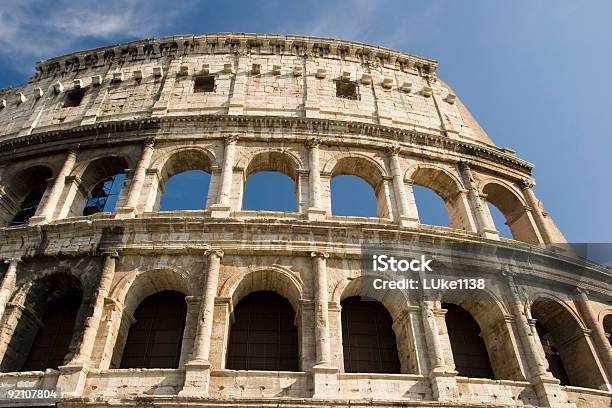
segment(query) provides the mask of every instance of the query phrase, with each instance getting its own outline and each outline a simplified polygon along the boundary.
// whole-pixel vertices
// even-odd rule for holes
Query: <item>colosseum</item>
[[[0,407],[527,407],[602,408],[612,404],[612,308],[611,269],[573,256],[565,239],[533,191],[532,165],[508,148],[496,147],[451,88],[436,76],[437,62],[363,43],[311,37],[228,33],[143,40],[74,53],[37,63],[36,73],[25,86],[0,90],[0,257],[3,261],[0,294]],[[424,288],[392,295],[390,289],[364,293],[365,279],[362,263],[369,247],[396,254],[421,254],[444,259],[442,275],[483,277],[488,285],[467,295],[451,289],[426,294]],[[243,200],[247,179],[259,172],[279,172],[289,177],[294,185],[296,212],[245,210]],[[211,175],[206,199],[199,210],[159,210],[166,184],[173,176],[196,169]],[[369,183],[378,212],[371,217],[339,215],[332,212],[332,178],[350,175]],[[421,224],[414,188],[428,188],[444,200],[449,226]],[[489,204],[502,212],[513,238],[500,237]]]

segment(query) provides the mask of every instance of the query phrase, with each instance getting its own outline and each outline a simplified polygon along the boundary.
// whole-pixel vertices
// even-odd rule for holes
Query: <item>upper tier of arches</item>
[[[443,202],[447,228],[488,238],[497,238],[497,228],[486,204],[490,203],[501,211],[515,240],[531,243],[563,242],[563,238],[530,190],[521,179],[511,182],[505,178],[459,163],[455,165],[428,160],[406,153],[393,153],[381,148],[344,148],[318,143],[266,143],[226,137],[203,142],[179,143],[167,141],[135,143],[119,147],[107,155],[103,147],[56,153],[43,164],[37,159],[20,161],[4,167],[0,184],[0,218],[5,226],[35,224],[92,215],[97,213],[140,216],[162,210],[208,210],[212,216],[252,216],[256,214],[245,210],[245,190],[249,180],[275,173],[286,178],[287,182],[275,182],[272,193],[249,189],[249,194],[260,195],[274,205],[275,191],[287,197],[287,212],[309,219],[343,220],[335,216],[353,215],[336,209],[341,201],[346,205],[370,202],[369,208],[376,208],[360,215],[410,227],[423,226],[418,213],[426,214],[431,208],[415,199],[414,186],[430,190]],[[177,179],[191,172],[201,174],[182,184],[184,191],[174,193],[175,207],[160,208],[169,179]],[[348,177],[365,183],[362,192],[342,190],[335,181]],[[278,207],[272,205],[267,207],[265,201],[255,209],[273,211]],[[198,196],[197,202],[185,207],[190,195]]]

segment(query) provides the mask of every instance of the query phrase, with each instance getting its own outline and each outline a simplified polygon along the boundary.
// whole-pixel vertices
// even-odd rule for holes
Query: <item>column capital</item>
[[[101,255],[105,257],[108,257],[116,259],[119,258],[119,253],[117,250],[113,249],[101,249],[100,254]]]
[[[15,264],[23,262],[21,257],[16,257],[14,258],[8,258],[3,260],[3,263],[8,264]]]
[[[330,258],[329,257],[329,253],[322,251],[312,251],[310,254],[311,258],[316,258],[320,257],[324,259]]]
[[[149,137],[147,137],[143,139],[143,143],[145,147],[154,147],[155,141],[156,143],[156,138],[153,136]]]
[[[525,178],[519,181],[518,184],[522,191],[523,190],[532,189],[536,184],[534,180],[533,179],[529,179]]]
[[[576,287],[573,292],[574,293],[580,296],[584,296],[583,295],[586,297],[588,296],[590,292],[586,289],[578,287]]]
[[[207,249],[204,254],[207,256],[213,256],[213,255],[219,258],[220,259],[222,259],[224,255],[224,251],[220,248],[209,248],[211,249]]]
[[[502,276],[504,276],[509,283],[513,285],[515,284],[514,280],[517,275],[517,273],[508,269],[503,269],[501,272]]]
[[[76,144],[68,149],[67,148],[68,155],[71,155],[76,156],[80,148],[80,144]]]
[[[399,156],[400,153],[402,148],[401,149],[401,145],[397,142],[394,143],[386,146],[384,147],[385,151],[391,156]]]
[[[306,139],[304,143],[309,148],[316,148],[320,146],[320,145],[323,141],[323,139],[319,137],[310,137]]]
[[[224,136],[224,141],[225,145],[235,144],[239,139],[239,135],[237,134],[229,134]]]
[[[461,171],[470,170],[470,161],[466,160],[459,160],[456,164],[459,170]]]

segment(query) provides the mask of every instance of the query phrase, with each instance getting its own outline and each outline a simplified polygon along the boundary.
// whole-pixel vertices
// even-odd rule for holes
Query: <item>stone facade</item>
[[[36,76],[24,87],[0,91],[0,257],[6,261],[0,292],[1,405],[21,406],[22,401],[7,398],[9,390],[42,389],[62,391],[58,406],[378,406],[486,406],[605,407],[612,402],[612,350],[609,343],[611,269],[579,261],[562,250],[565,239],[533,192],[532,165],[493,143],[448,86],[435,76],[436,62],[369,45],[318,38],[237,34],[218,34],[141,41],[72,54],[38,63]],[[393,321],[401,373],[357,373],[344,371],[341,301],[359,293],[362,248],[371,244],[401,249],[457,243],[494,247],[477,262],[449,253],[453,266],[487,277],[493,284],[473,302],[458,299],[450,292],[433,299],[417,297],[398,304],[381,299]],[[261,290],[277,292],[292,304],[298,335],[299,371],[227,370],[227,346],[235,308],[246,295]],[[187,306],[178,369],[120,369],[122,355],[137,306],[150,295],[167,290],[182,293]],[[76,291],[83,294],[68,352],[59,370],[18,371],[42,322],[47,302]],[[480,327],[495,379],[458,376],[442,303],[456,303],[472,315]],[[295,182],[298,205],[295,214],[242,210],[245,179],[259,171],[281,171]],[[199,211],[158,211],[165,182],[175,174],[196,168],[211,174],[208,198]],[[355,175],[367,181],[375,191],[378,218],[336,216],[331,213],[331,179],[338,175]],[[82,216],[83,208],[96,182],[121,171],[127,175],[114,212]],[[450,221],[448,228],[421,224],[411,186],[425,186],[444,198]],[[559,336],[560,354],[572,385],[562,385],[550,372],[536,327],[538,320]],[[47,186],[34,214],[25,225],[8,226],[34,184]],[[499,238],[486,201],[501,209],[515,239]],[[356,93],[338,97],[338,82]],[[535,276],[542,285],[528,285]]]

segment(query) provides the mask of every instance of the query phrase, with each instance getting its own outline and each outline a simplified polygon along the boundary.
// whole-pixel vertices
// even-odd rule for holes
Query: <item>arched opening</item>
[[[251,175],[246,181],[243,202],[243,210],[260,210],[290,212],[297,212],[297,204],[294,181],[288,176],[279,172],[262,171]]]
[[[460,376],[479,378],[495,379],[488,352],[483,339],[480,335],[481,329],[477,321],[473,318],[471,314],[461,307],[454,304],[447,303],[443,303],[442,308],[447,310],[445,317],[446,326],[451,347],[456,370]]]
[[[96,184],[91,191],[86,202],[83,212],[84,216],[92,215],[101,212],[113,212],[116,206],[117,201],[125,180],[125,173],[119,173],[114,175],[107,177]]]
[[[449,219],[448,214],[445,208],[445,203],[442,197],[441,197],[432,190],[415,184],[413,187],[413,192],[418,211],[420,223],[445,227],[449,225]]]
[[[298,331],[295,325],[296,314],[291,304],[288,300],[274,292],[266,291],[257,291],[245,296],[237,305],[234,310],[233,317],[234,317],[230,332],[226,368],[236,370],[298,371],[299,363],[298,340]]]
[[[468,211],[463,200],[461,189],[460,181],[443,169],[426,166],[416,168],[409,178],[413,181],[413,191],[418,210],[420,223],[442,226],[447,226],[450,228],[470,230],[470,225],[468,221]],[[440,207],[440,199],[443,201],[444,209]]]
[[[175,153],[168,158],[161,169],[161,177],[164,186],[158,191],[156,200],[155,209],[162,211],[197,210],[207,208],[211,178],[212,159],[208,152],[197,149],[187,149]]]
[[[285,152],[273,151],[256,154],[250,161],[244,172],[244,180],[242,206],[243,210],[260,210],[294,212],[298,210],[299,205],[298,164],[294,158]]]
[[[549,371],[564,385],[570,385],[598,389],[605,381],[593,355],[591,347],[579,323],[566,307],[559,302],[548,299],[540,298],[533,302],[531,309],[531,315],[536,321],[536,327],[549,367]]]
[[[548,368],[552,375],[559,380],[561,385],[570,385],[569,379],[564,367],[553,336],[543,325],[538,322],[535,326],[543,348],[548,365]]]
[[[34,341],[30,352],[21,371],[43,371],[48,368],[56,369],[61,365],[63,365],[64,359],[68,351],[73,332],[78,310],[81,302],[80,298],[76,296],[65,296],[50,304],[42,320],[43,325],[37,334]]]
[[[483,187],[483,192],[486,196],[486,201],[496,207],[502,213],[513,239],[520,241],[531,243],[539,243],[539,239],[533,223],[525,206],[518,196],[507,187],[497,183],[488,183]],[[496,228],[501,228],[502,223],[497,221]]]
[[[125,170],[128,166],[127,162],[124,158],[117,156],[111,156],[94,160],[88,164],[86,169],[81,177],[80,186],[77,190],[70,211],[69,216],[91,215],[101,212],[113,212],[117,204],[125,179]]]
[[[134,313],[135,321],[130,327],[122,357],[120,368],[178,368],[187,309],[184,294],[174,291],[162,291],[149,296],[142,301]]]
[[[338,160],[331,171],[330,178],[330,184],[331,210],[333,215],[376,217],[386,218],[391,216],[390,207],[388,203],[388,195],[385,190],[382,170],[374,162],[362,157],[345,157]]]
[[[341,301],[342,339],[343,345],[344,367],[345,372],[380,373],[401,373],[395,334],[392,328],[392,319],[388,311],[380,302],[373,300],[363,300],[359,297],[350,297]]]
[[[209,173],[201,170],[188,170],[170,177],[166,182],[164,186],[165,190],[161,197],[160,211],[195,210],[201,209],[206,207],[209,188],[211,177]]]
[[[494,224],[498,232],[500,237],[508,238],[509,239],[513,239],[512,233],[509,227],[506,223],[506,220],[502,212],[495,206],[489,202],[486,202]]]
[[[373,217],[377,217],[377,209],[375,193],[371,186],[364,180],[360,177],[348,175],[335,176],[331,181],[331,202],[333,215],[348,216]]]
[[[36,212],[47,187],[48,180],[52,177],[52,173],[51,169],[45,166],[35,166],[16,173],[6,188],[5,194],[0,201],[0,208],[5,206],[4,217],[4,221],[12,226],[26,224],[29,220]]]
[[[611,345],[612,347],[612,315],[607,315],[606,317],[605,315],[603,322],[604,332],[607,338]]]
[[[19,296],[19,304],[9,304],[5,313],[11,315],[4,318],[5,322],[17,322],[14,328],[1,365],[3,372],[26,371],[43,371],[48,368],[56,369],[65,363],[70,352],[70,346],[74,336],[78,312],[81,305],[83,295],[80,281],[73,275],[59,273],[47,276],[34,282],[23,297]]]

